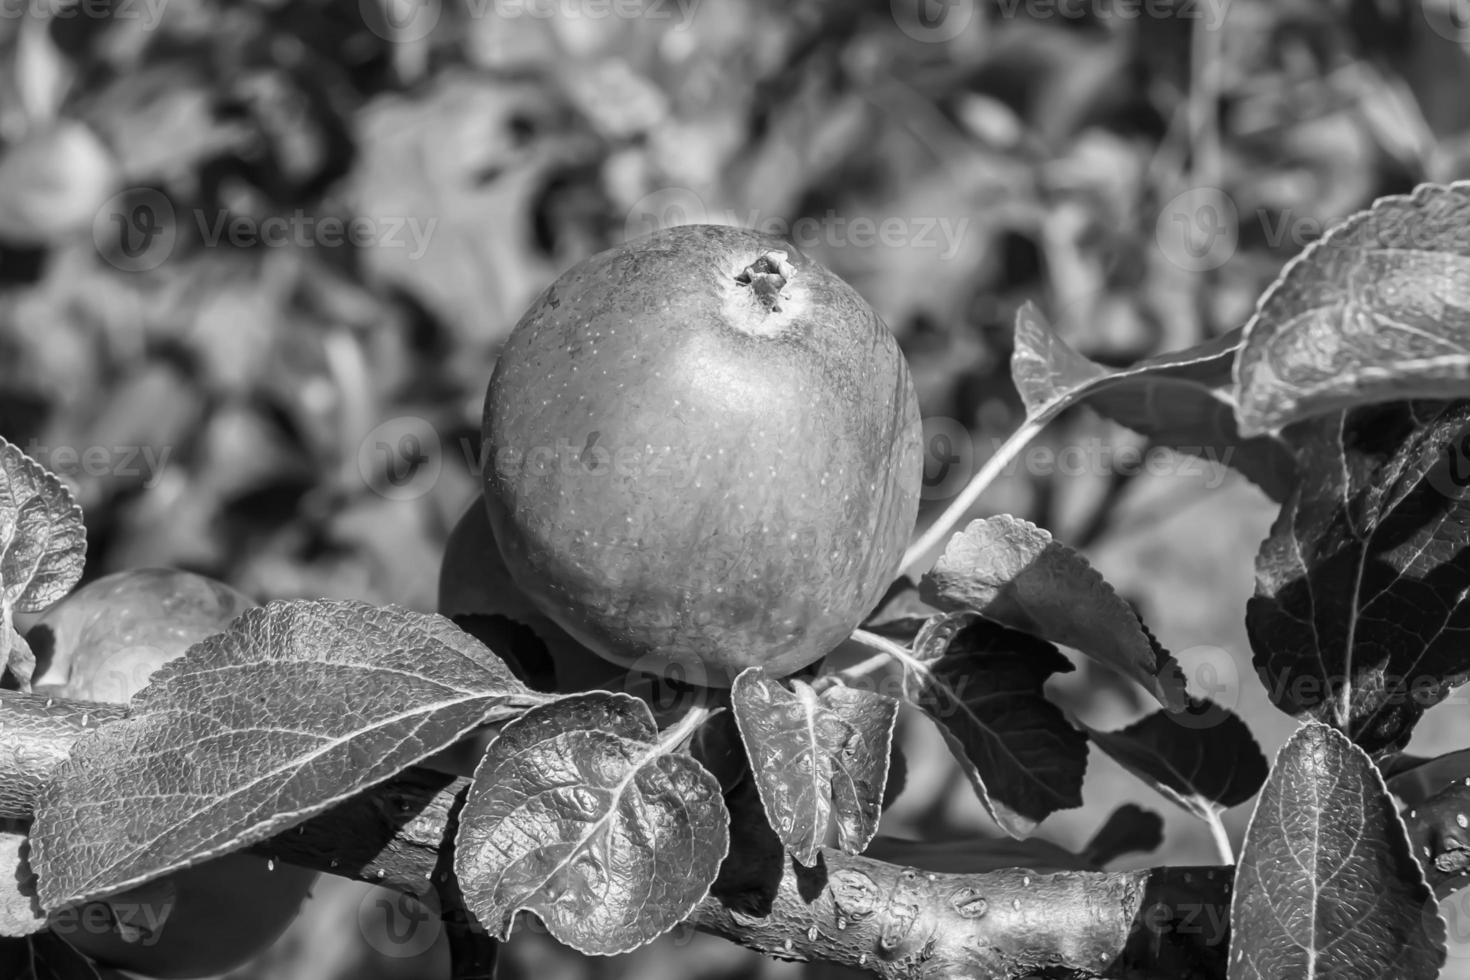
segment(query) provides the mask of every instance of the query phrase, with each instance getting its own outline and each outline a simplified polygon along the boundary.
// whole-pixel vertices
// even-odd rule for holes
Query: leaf
[[[862,627],[871,632],[907,643],[937,610],[922,600],[919,586],[907,576],[900,576],[891,583],[882,600],[863,622]]]
[[[1236,423],[1231,374],[1242,331],[1231,332],[1189,349],[1149,358],[1123,370],[1111,371],[1078,353],[1054,332],[1036,307],[1028,302],[1017,313],[1011,371],[1029,417],[1049,419],[1081,402],[1108,419],[1148,437],[1153,443],[1237,469],[1276,501],[1285,500],[1294,482],[1295,464],[1287,447],[1271,436],[1243,437]]]
[[[1456,487],[1456,458],[1446,450],[1470,420],[1470,402],[1387,403],[1294,426],[1304,462],[1302,486],[1282,510],[1256,559],[1256,593],[1247,606],[1247,625],[1257,670],[1277,706],[1291,715],[1312,717],[1341,729],[1371,754],[1404,746],[1420,716],[1470,676],[1470,553],[1463,530],[1470,518],[1470,496]]]
[[[1461,749],[1430,758],[1405,755],[1398,756],[1391,767],[1385,768],[1380,761],[1380,769],[1384,774],[1389,790],[1411,807],[1430,798],[1453,783],[1460,783],[1470,777],[1470,749]]]
[[[805,867],[815,866],[832,819],[836,821],[840,847],[848,854],[861,854],[876,832],[881,813],[898,702],[889,696],[834,684],[819,694],[801,680],[792,679],[790,690],[757,667],[741,672],[732,686],[733,711],[752,766],[767,818],[791,855]]]
[[[988,812],[1012,837],[1025,837],[1052,811],[1081,806],[1081,786],[1086,767],[1087,740],[1043,694],[1043,684],[1051,674],[1073,670],[1071,663],[1049,643],[965,612],[934,617],[914,641],[914,656],[903,661],[905,696],[936,722]]]
[[[1445,185],[1422,184],[1409,195],[1388,196],[1343,221],[1293,259],[1263,296],[1246,327],[1235,369],[1240,427],[1248,435],[1278,430],[1297,420],[1371,403],[1416,398],[1457,398],[1470,394],[1470,188],[1470,181]]]
[[[193,646],[184,657],[164,665],[131,703],[131,715],[80,740],[41,795],[32,832],[32,861],[41,878],[41,904],[48,910],[117,891],[272,836],[451,745],[473,728],[512,717],[548,698],[525,689],[489,651],[441,617],[351,601],[296,601],[247,610],[224,632]]]
[[[1104,824],[1093,836],[1084,848],[1081,856],[1099,868],[1122,856],[1134,853],[1149,853],[1158,849],[1163,843],[1164,820],[1159,814],[1128,802],[1115,809]]]
[[[1434,980],[1445,958],[1445,927],[1419,865],[1411,853],[1405,827],[1368,756],[1336,730],[1310,722],[1295,733],[1280,752],[1251,819],[1236,874],[1231,914],[1232,932],[1228,980]]]
[[[1461,889],[1470,870],[1470,798],[1470,783],[1457,781],[1442,788],[1425,799],[1413,804],[1407,814],[1406,824],[1413,851],[1436,894],[1442,897]]]
[[[80,578],[85,560],[86,542],[81,512],[64,484],[15,446],[0,437],[0,599],[13,611],[35,613],[68,593]]]
[[[1099,869],[1091,861],[1056,844],[1039,838],[1016,840],[1009,838],[984,838],[970,834],[961,838],[917,841],[883,835],[875,838],[866,852],[868,858],[940,873],[959,874],[980,874],[1004,869],[1021,868],[1042,874],[1063,871],[1094,871]]]
[[[45,932],[22,938],[0,938],[0,975],[9,980],[120,980],[124,975],[94,963],[53,933]]]
[[[1112,758],[1170,800],[1202,820],[1209,821],[1222,810],[1247,801],[1257,793],[1268,776],[1267,763],[1249,728],[1237,715],[1206,700],[1191,698],[1185,713],[1178,715],[1157,711],[1123,729],[1111,732],[1086,729],[1092,740]]]
[[[10,622],[0,623],[0,664],[15,678],[19,691],[30,694],[37,664],[36,657],[25,637],[18,633]]]
[[[605,955],[631,951],[673,928],[707,895],[729,846],[729,820],[717,780],[678,747],[690,733],[680,725],[660,736],[646,704],[625,694],[594,693],[567,697],[532,710],[506,725],[481,762],[461,813],[454,865],[468,905],[488,932],[506,940],[516,911],[535,911],[556,939],[586,954]]]
[[[944,610],[972,610],[1011,627],[1074,648],[1144,686],[1165,706],[1177,711],[1186,701],[1184,678],[1179,665],[1150,634],[1137,615],[1079,553],[1054,540],[1047,531],[1009,514],[975,521],[951,539],[942,556],[920,585],[925,600]]]
[[[36,880],[28,862],[26,834],[12,822],[0,820],[0,937],[20,937],[33,934],[45,928],[46,920],[36,898]]]

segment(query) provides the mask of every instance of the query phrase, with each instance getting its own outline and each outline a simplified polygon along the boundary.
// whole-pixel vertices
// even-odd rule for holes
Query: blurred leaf
[[[973,610],[991,619],[1078,650],[1147,688],[1164,706],[1176,710],[1185,704],[1184,678],[1178,664],[1150,634],[1137,615],[1079,553],[1052,539],[1047,531],[1009,514],[972,522],[964,531],[953,537],[933,569],[924,576],[920,590],[926,601],[944,610]]]
[[[1303,483],[1278,517],[1256,560],[1256,593],[1248,603],[1246,621],[1256,667],[1274,703],[1289,714],[1310,716],[1338,728],[1371,753],[1403,747],[1424,711],[1470,677],[1470,649],[1463,640],[1470,625],[1470,554],[1461,531],[1470,518],[1470,495],[1456,476],[1461,463],[1454,450],[1470,420],[1470,402],[1389,403],[1311,420],[1293,428],[1292,437],[1301,447]]]
[[[106,895],[272,836],[450,745],[476,726],[501,721],[547,699],[524,688],[492,653],[441,617],[345,601],[279,602],[243,613],[227,630],[193,646],[184,657],[164,665],[132,700],[130,716],[80,740],[41,795],[32,832],[32,859],[41,879],[41,901],[47,909]]]
[[[708,893],[728,849],[728,817],[717,780],[679,747],[691,732],[679,726],[661,735],[646,704],[626,695],[599,693],[566,697],[534,709],[505,726],[481,762],[461,813],[454,865],[470,908],[490,934],[508,939],[515,913],[525,908],[536,913],[558,940],[586,954],[605,955],[630,951],[674,928]]]
[[[1372,207],[1340,223],[1291,262],[1261,300],[1245,331],[1236,367],[1238,414],[1243,432],[1256,436],[1308,417],[1371,403],[1413,398],[1451,398],[1470,394],[1470,348],[1464,340],[1470,328],[1470,181],[1446,185],[1421,184],[1412,194],[1380,198]]]
[[[380,237],[361,253],[370,283],[405,291],[446,326],[461,347],[500,343],[554,270],[535,242],[533,208],[539,192],[558,167],[574,163],[586,152],[574,136],[555,135],[564,109],[545,86],[454,71],[441,74],[420,92],[382,96],[361,111],[355,124],[360,160],[350,180],[349,196],[357,212],[378,221]]]
[[[740,674],[732,687],[732,705],[769,822],[793,857],[807,868],[816,865],[831,822],[836,822],[840,847],[848,854],[861,854],[876,831],[881,812],[898,702],[884,695],[834,684],[819,694],[799,678],[790,680],[790,689],[753,666]]]
[[[1231,912],[1230,980],[1435,980],[1445,959],[1445,927],[1419,865],[1411,853],[1405,827],[1367,755],[1335,730],[1309,722],[1282,748],[1253,815],[1237,869]]]
[[[1049,325],[1036,308],[1028,303],[1017,312],[1011,371],[1029,417],[1051,419],[1073,405],[1084,403],[1104,417],[1150,438],[1156,444],[1198,457],[1210,463],[1234,467],[1276,501],[1285,500],[1295,480],[1294,462],[1286,446],[1271,436],[1243,437],[1237,426],[1231,388],[1231,370],[1242,336],[1237,330],[1189,349],[1156,356],[1114,372],[1074,351]]]
[[[1087,728],[1090,738],[1105,752],[1172,802],[1205,821],[1211,821],[1221,810],[1243,803],[1257,793],[1267,777],[1268,765],[1248,726],[1238,716],[1210,702],[1192,698],[1183,713],[1155,712],[1122,730],[1107,732]]]
[[[1043,694],[1043,684],[1052,674],[1072,671],[1072,664],[1048,642],[966,612],[934,617],[915,640],[913,656],[903,661],[905,696],[934,720],[989,813],[1010,836],[1023,839],[1051,812],[1081,805],[1081,787],[1087,760],[1087,740]]]
[[[1083,849],[1082,856],[1098,868],[1120,857],[1134,853],[1150,853],[1162,846],[1164,834],[1164,820],[1159,814],[1128,802],[1116,808]]]

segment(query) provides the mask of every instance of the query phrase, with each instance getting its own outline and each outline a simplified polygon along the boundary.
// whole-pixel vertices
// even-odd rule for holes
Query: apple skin
[[[33,684],[37,692],[68,698],[126,704],[160,666],[184,654],[190,646],[224,629],[235,617],[257,603],[228,585],[200,575],[168,568],[147,568],[114,573],[87,584],[45,610],[27,633],[38,660]]]
[[[814,662],[840,643],[880,599],[897,570],[917,516],[922,475],[920,417],[909,369],[890,331],[860,296],[842,280],[778,238],[734,227],[698,225],[667,229],[598,254],[570,269],[543,292],[513,329],[489,383],[482,427],[487,514],[502,556],[515,582],[539,610],[588,648],[616,664],[649,668],[651,657],[674,677],[705,686],[728,686],[741,670],[756,664],[781,677]]]
[[[438,594],[438,612],[460,624],[508,662],[527,683],[539,690],[569,693],[595,689],[620,689],[624,670],[593,654],[540,612],[521,591],[505,567],[489,523],[483,499],[476,499],[460,518],[449,536],[441,566]],[[546,662],[532,660],[538,649],[518,657],[525,644],[506,621],[527,627],[546,649]]]
[[[202,977],[222,973],[252,958],[273,943],[293,920],[316,879],[316,872],[236,851],[109,897],[55,914],[50,927],[98,963],[158,978]],[[161,665],[182,655],[195,643],[223,630],[236,616],[257,603],[221,582],[174,569],[139,569],[106,576],[80,588],[46,610],[26,634],[37,656],[35,691],[73,699],[127,703]],[[117,909],[125,920],[140,909],[163,927],[155,934],[140,934],[118,927],[112,909]]]

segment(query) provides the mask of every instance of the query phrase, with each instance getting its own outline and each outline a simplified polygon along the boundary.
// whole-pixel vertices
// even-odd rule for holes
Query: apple
[[[663,230],[587,258],[547,287],[516,325],[498,360],[487,390],[482,431],[486,512],[506,568],[534,607],[594,653],[622,666],[657,664],[671,676],[703,686],[728,686],[741,670],[756,664],[781,677],[817,661],[842,641],[881,598],[898,568],[916,518],[922,475],[920,418],[908,367],[890,331],[864,300],[841,279],[778,238],[735,227],[694,225]]]
[[[248,960],[272,944],[293,920],[316,878],[314,871],[269,861],[252,853],[236,851],[121,893],[60,912],[51,918],[50,928],[100,964],[159,978],[201,977],[222,973]],[[256,604],[245,595],[216,580],[174,569],[140,569],[106,576],[78,589],[43,612],[26,635],[37,657],[35,691],[73,699],[127,703],[161,665],[182,655],[194,644],[224,629],[238,614]]]
[[[442,560],[438,594],[438,611],[468,630],[509,663],[522,679],[538,689],[570,693],[599,688],[617,688],[624,671],[593,654],[540,612],[520,590],[503,563],[490,526],[484,501],[476,498],[451,531]]]

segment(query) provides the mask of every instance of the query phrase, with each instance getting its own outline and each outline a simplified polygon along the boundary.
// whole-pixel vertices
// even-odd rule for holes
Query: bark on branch
[[[1077,872],[1038,874],[1019,869],[964,875],[931,873],[826,849],[815,869],[791,863],[766,824],[749,780],[731,796],[731,849],[712,892],[688,918],[695,927],[772,956],[846,964],[892,978],[1021,978],[1034,976],[1224,980],[1232,868],[1158,868],[1132,872]],[[468,780],[426,769],[413,769],[257,847],[256,851],[285,861],[418,894],[443,893],[450,865],[443,857]],[[121,709],[0,692],[0,818],[29,818],[38,791],[73,742],[101,721],[123,716]],[[1408,823],[1432,881],[1442,892],[1463,882],[1465,841],[1455,817],[1470,799],[1470,789],[1459,784],[1418,810]]]

